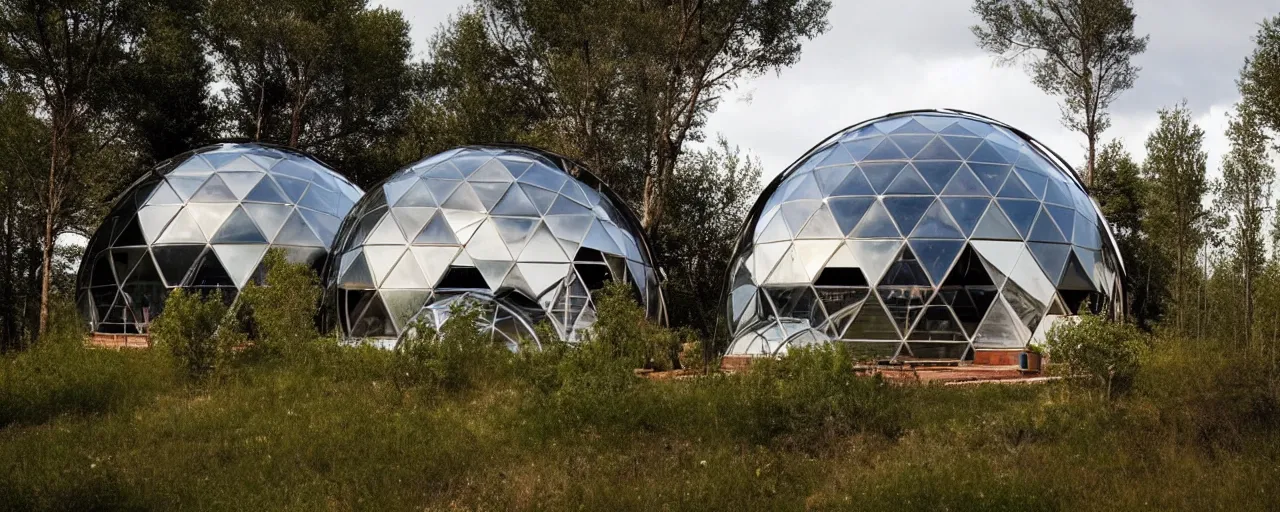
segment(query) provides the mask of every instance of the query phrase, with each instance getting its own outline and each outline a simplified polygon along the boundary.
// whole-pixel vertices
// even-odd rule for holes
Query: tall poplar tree
[[[1203,202],[1209,186],[1205,176],[1207,155],[1203,149],[1204,131],[1192,122],[1190,113],[1183,104],[1159,111],[1159,126],[1146,140],[1147,158],[1142,173],[1148,184],[1148,217],[1147,228],[1154,244],[1165,252],[1173,267],[1171,294],[1173,301],[1173,327],[1180,333],[1187,333],[1186,318],[1188,309],[1193,305],[1192,275],[1196,266],[1195,259],[1205,240],[1206,231],[1205,226],[1209,213]]]
[[[1237,83],[1242,96],[1242,105],[1254,112],[1261,126],[1273,131],[1280,131],[1280,14],[1264,21],[1260,24],[1258,33],[1254,37],[1255,49],[1246,59]]]
[[[1252,347],[1256,290],[1259,277],[1266,262],[1264,215],[1271,203],[1271,188],[1275,173],[1267,154],[1267,139],[1254,113],[1246,109],[1238,109],[1230,121],[1227,133],[1231,145],[1222,165],[1222,183],[1220,198],[1231,222],[1228,234],[1228,241],[1237,259],[1243,285],[1243,310],[1246,346]]]
[[[1132,58],[1145,51],[1149,37],[1136,35],[1134,31],[1135,16],[1130,0],[975,0],[973,11],[982,21],[971,28],[981,48],[996,55],[1002,64],[1026,63],[1035,84],[1047,93],[1062,97],[1061,109],[1065,126],[1085,135],[1087,152],[1087,181],[1092,185],[1097,149],[1101,134],[1111,125],[1106,109],[1120,93],[1132,87],[1140,69],[1132,63]]]

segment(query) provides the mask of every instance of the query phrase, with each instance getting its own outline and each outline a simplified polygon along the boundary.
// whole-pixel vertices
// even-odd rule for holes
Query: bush
[[[1144,337],[1134,326],[1124,323],[1110,322],[1099,316],[1083,311],[1076,322],[1059,322],[1046,334],[1046,344],[1052,361],[1063,365],[1071,375],[1086,376],[1101,389],[1102,396],[1107,399],[1129,389],[1140,366],[1140,356],[1146,345]]]
[[[234,327],[233,317],[219,295],[214,293],[206,297],[199,292],[177,289],[169,294],[162,314],[151,324],[150,335],[155,345],[168,348],[181,372],[191,380],[200,381],[226,369],[232,358],[233,348],[243,343],[244,339]]]
[[[511,352],[493,340],[489,333],[481,332],[477,323],[483,310],[468,301],[458,301],[451,306],[449,317],[438,331],[421,319],[401,340],[395,349],[393,382],[402,390],[416,385],[445,391],[455,392],[478,387],[482,382],[496,380],[506,374],[506,364],[511,358]]]
[[[264,257],[265,278],[262,286],[250,282],[242,291],[239,299],[242,305],[249,310],[253,328],[256,332],[252,350],[258,354],[289,357],[296,355],[319,337],[315,321],[316,307],[321,295],[318,277],[311,268],[304,264],[290,263],[281,249],[270,249]]]
[[[594,296],[598,319],[585,335],[580,347],[587,359],[606,365],[616,365],[627,370],[646,368],[657,370],[670,370],[673,366],[673,358],[678,352],[678,339],[672,331],[649,321],[643,309],[635,299],[632,287],[619,281],[608,284]]]

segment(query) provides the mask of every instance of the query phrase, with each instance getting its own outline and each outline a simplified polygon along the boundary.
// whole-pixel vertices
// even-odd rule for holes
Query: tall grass
[[[1073,384],[962,387],[898,386],[849,373],[852,357],[841,346],[798,350],[778,361],[761,361],[745,373],[654,381],[633,375],[634,365],[651,363],[668,336],[648,325],[631,340],[626,329],[614,330],[610,348],[571,349],[554,343],[545,351],[512,353],[479,337],[467,321],[458,321],[397,352],[314,341],[303,357],[230,359],[225,377],[196,385],[172,377],[175,366],[166,351],[118,352],[84,349],[75,344],[44,348],[0,361],[0,509],[419,510],[584,510],[719,509],[992,510],[1269,509],[1280,491],[1280,399],[1270,363],[1200,340],[1154,339],[1139,353],[1129,391],[1101,401],[1096,391]]]

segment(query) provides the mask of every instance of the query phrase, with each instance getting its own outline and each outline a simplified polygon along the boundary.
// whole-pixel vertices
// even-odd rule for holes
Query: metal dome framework
[[[611,280],[631,283],[649,316],[665,318],[663,299],[651,253],[635,215],[588,170],[566,158],[529,147],[508,145],[458,147],[403,168],[368,193],[355,207],[339,231],[335,263],[327,271],[325,280],[340,328],[348,339],[369,338],[387,343],[399,339],[423,314],[439,321],[439,305],[465,293],[474,301],[497,304],[497,317],[483,326],[514,349],[518,338],[535,336],[528,327],[547,319],[562,340],[572,342],[596,320],[593,294]],[[535,347],[550,340],[531,340]]]
[[[771,355],[784,352],[789,345],[839,340],[851,343],[860,353],[880,357],[972,358],[974,349],[1019,349],[1087,302],[1095,312],[1123,313],[1122,262],[1108,225],[1077,175],[1063,159],[1026,134],[989,118],[958,110],[917,110],[890,114],[846,128],[813,148],[769,184],[751,211],[730,267],[726,312],[732,332],[729,355]]]
[[[146,333],[150,322],[160,313],[170,290],[181,288],[222,293],[225,300],[233,301],[239,290],[259,272],[263,255],[273,246],[284,250],[288,259],[322,269],[341,220],[364,193],[344,177],[306,154],[284,147],[255,143],[225,143],[200,148],[164,161],[133,183],[114,203],[110,213],[89,240],[77,277],[77,304],[91,331],[106,333]]]

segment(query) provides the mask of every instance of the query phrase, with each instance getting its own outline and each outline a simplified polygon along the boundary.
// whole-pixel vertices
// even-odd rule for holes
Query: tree
[[[1263,21],[1254,39],[1256,46],[1253,52],[1246,60],[1237,84],[1242,96],[1242,105],[1254,112],[1260,125],[1274,131],[1280,131],[1280,14],[1275,17]]]
[[[142,155],[141,164],[148,166],[191,149],[208,141],[213,135],[214,112],[209,89],[213,79],[213,71],[204,49],[206,42],[202,34],[206,3],[202,0],[153,0],[142,7],[140,15],[140,36],[134,57],[128,61],[118,75],[120,83],[109,89],[125,103],[126,118]]]
[[[411,43],[406,22],[398,11],[381,8],[370,9],[366,0],[211,0],[208,17],[209,39],[217,65],[217,75],[230,85],[225,91],[224,106],[231,132],[255,140],[276,142],[316,153],[333,165],[369,157],[366,153],[401,125],[408,106]],[[368,183],[382,174],[367,179],[355,178]],[[338,165],[355,170],[356,165]]]
[[[787,67],[798,60],[803,42],[825,31],[828,0],[626,0],[611,2],[584,2],[564,0],[479,0],[478,6],[489,25],[488,33],[505,55],[518,62],[523,74],[547,88],[553,146],[595,169],[627,199],[639,203],[645,230],[656,234],[665,214],[664,202],[686,142],[701,139],[700,129],[717,106],[721,95],[742,80]]]
[[[1209,213],[1202,201],[1209,187],[1205,177],[1207,156],[1202,147],[1205,132],[1191,121],[1190,113],[1183,104],[1173,108],[1159,110],[1160,125],[1146,140],[1147,156],[1142,175],[1149,185],[1148,206],[1148,228],[1153,244],[1164,252],[1173,265],[1172,295],[1174,312],[1174,326],[1179,333],[1186,333],[1185,314],[1190,305],[1188,282],[1197,252],[1204,244],[1206,232],[1205,225]]]
[[[1246,346],[1252,346],[1257,283],[1266,261],[1264,214],[1271,203],[1271,187],[1275,174],[1267,156],[1267,139],[1255,115],[1251,111],[1238,109],[1229,122],[1227,134],[1231,144],[1222,166],[1222,181],[1220,198],[1232,221],[1228,237],[1230,245],[1239,261],[1239,268],[1243,285],[1243,309]]]
[[[1062,97],[1061,107],[1064,126],[1084,134],[1087,144],[1087,181],[1092,185],[1098,141],[1110,123],[1107,108],[1120,93],[1132,87],[1140,69],[1131,62],[1133,57],[1145,51],[1149,36],[1137,37],[1134,32],[1135,15],[1130,0],[975,0],[973,11],[981,18],[981,24],[971,27],[980,48],[997,55],[1000,63],[1011,64],[1026,60],[1034,83],[1047,93]]]
[[[1126,288],[1129,292],[1130,303],[1128,308],[1138,326],[1144,329],[1150,329],[1154,320],[1158,319],[1164,310],[1167,297],[1163,277],[1167,264],[1151,242],[1144,226],[1146,215],[1146,186],[1141,175],[1141,166],[1137,164],[1117,139],[1102,146],[1097,158],[1095,175],[1091,193],[1098,202],[1115,236],[1120,252],[1126,263]]]
[[[745,156],[721,137],[715,146],[693,153],[687,153],[676,171],[666,201],[670,208],[670,217],[652,241],[664,259],[660,264],[669,271],[664,287],[670,321],[675,325],[693,326],[709,336],[714,335],[721,318],[721,296],[730,258],[734,250],[745,218],[755,200],[760,188],[761,167],[759,161]]]
[[[40,309],[37,333],[43,335],[47,326],[56,239],[68,226],[70,217],[84,208],[92,195],[83,193],[101,182],[96,177],[106,171],[102,168],[77,164],[77,149],[87,146],[90,152],[98,140],[86,140],[86,134],[96,131],[111,132],[113,96],[102,88],[131,56],[132,44],[136,38],[138,5],[130,0],[68,0],[60,2],[29,0],[0,0],[0,66],[8,78],[30,93],[39,102],[38,109],[47,119],[49,153],[47,166],[43,174],[37,209],[43,217]]]

